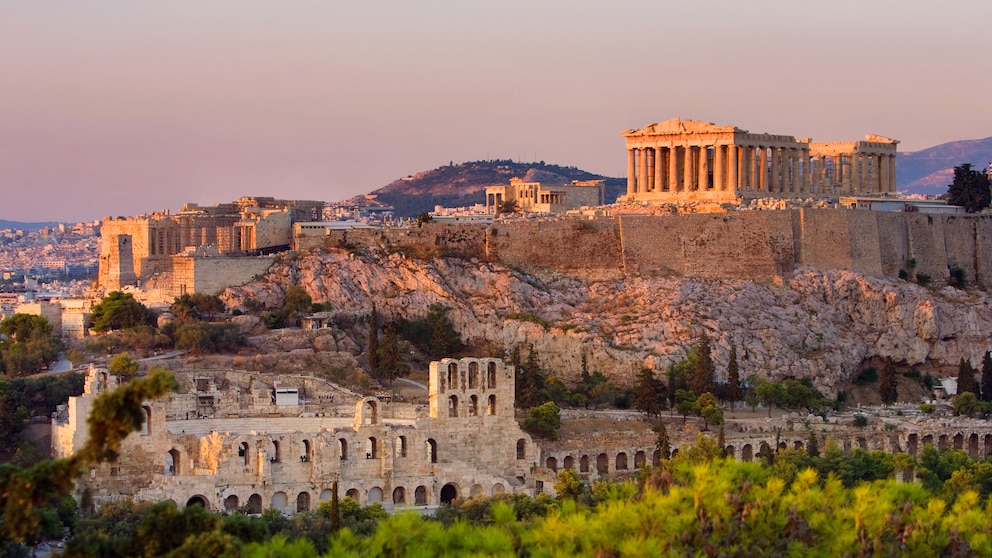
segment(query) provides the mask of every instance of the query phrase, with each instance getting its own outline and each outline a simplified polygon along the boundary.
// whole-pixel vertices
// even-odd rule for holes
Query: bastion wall
[[[799,265],[824,269],[846,269],[872,276],[927,275],[937,286],[947,281],[951,267],[961,267],[968,283],[992,288],[992,216],[931,215],[915,213],[890,213],[840,209],[803,209],[658,216],[629,215],[608,219],[521,220],[489,225],[427,224],[420,228],[335,231],[325,237],[297,239],[299,249],[324,247],[358,249],[377,247],[408,250],[427,256],[449,255],[493,260],[533,272],[558,272],[592,278],[620,277],[626,274],[689,276],[759,280],[789,273]]]

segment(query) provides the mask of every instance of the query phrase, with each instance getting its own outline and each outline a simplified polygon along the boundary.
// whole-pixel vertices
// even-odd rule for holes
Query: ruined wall
[[[180,296],[184,293],[201,293],[214,295],[231,286],[243,285],[259,275],[265,273],[275,260],[277,256],[241,257],[228,257],[220,256],[202,257],[174,256],[172,262],[173,295]]]
[[[620,240],[620,231],[616,221],[607,219],[593,220],[564,219],[547,221],[519,221],[495,224],[490,228],[487,255],[509,266],[519,267],[531,271],[546,270],[572,272],[594,277],[617,276],[621,273],[620,265],[622,244]]]

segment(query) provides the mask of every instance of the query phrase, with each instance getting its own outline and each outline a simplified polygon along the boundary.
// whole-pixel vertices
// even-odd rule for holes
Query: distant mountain
[[[58,222],[23,222],[4,220],[0,219],[0,230],[5,229],[20,229],[26,231],[36,231],[44,227],[48,227],[58,225]]]
[[[935,195],[946,193],[948,185],[953,181],[953,167],[969,162],[974,169],[985,169],[992,160],[992,136],[984,139],[955,141],[942,144],[915,152],[897,153],[897,181],[899,190],[912,193]]]
[[[371,193],[376,195],[378,200],[395,207],[395,215],[399,217],[411,217],[423,212],[432,211],[436,205],[447,207],[467,206],[484,202],[484,187],[495,185],[508,185],[510,178],[518,177],[528,181],[537,181],[546,184],[567,184],[574,180],[606,179],[605,200],[611,204],[626,188],[626,178],[611,178],[587,172],[575,167],[564,167],[543,162],[533,163],[519,163],[507,160],[469,162],[460,164],[444,166],[399,179]]]

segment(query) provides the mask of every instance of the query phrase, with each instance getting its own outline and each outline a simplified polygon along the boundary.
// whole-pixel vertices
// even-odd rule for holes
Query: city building
[[[500,213],[505,203],[515,202],[518,210],[527,213],[561,213],[578,208],[604,205],[605,180],[574,181],[566,185],[548,185],[537,182],[524,182],[522,178],[510,178],[510,185],[499,185],[486,187],[485,192],[487,213]]]

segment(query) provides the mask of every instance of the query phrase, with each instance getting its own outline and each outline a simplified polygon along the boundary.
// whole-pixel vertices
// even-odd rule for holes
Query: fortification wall
[[[265,273],[275,260],[277,256],[243,257],[196,257],[176,256],[172,260],[173,295],[180,296],[184,293],[201,293],[213,295],[217,294],[227,287],[245,284],[257,276]]]
[[[627,215],[611,219],[581,220],[515,221],[491,225],[429,224],[421,228],[336,230],[326,237],[296,238],[299,247],[402,248],[423,256],[448,255],[491,259],[532,272],[560,272],[598,279],[633,274],[679,275],[716,278],[763,279],[790,273],[797,265],[826,269],[846,269],[873,276],[897,276],[900,271],[927,275],[938,285],[948,280],[950,265],[962,268],[968,282],[992,288],[992,217],[873,212],[844,209],[797,209],[789,210],[653,216]]]

